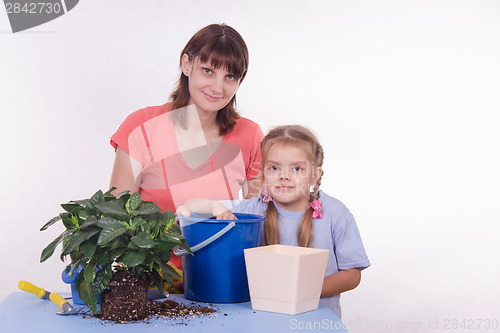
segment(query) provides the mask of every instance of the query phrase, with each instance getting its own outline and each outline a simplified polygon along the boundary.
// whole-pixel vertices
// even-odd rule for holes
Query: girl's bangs
[[[313,159],[313,154],[311,150],[310,144],[306,141],[299,139],[286,136],[279,136],[281,137],[276,137],[266,141],[265,145],[262,148],[261,153],[264,161],[268,159],[268,154],[272,146],[276,145],[280,145],[282,148],[286,148],[291,147],[302,149],[311,160]]]
[[[206,62],[211,64],[215,68],[225,68],[230,73],[234,75],[239,79],[243,77],[247,70],[246,55],[237,48],[236,45],[232,45],[227,42],[218,42],[214,44],[207,45],[201,49],[198,56],[201,62]]]

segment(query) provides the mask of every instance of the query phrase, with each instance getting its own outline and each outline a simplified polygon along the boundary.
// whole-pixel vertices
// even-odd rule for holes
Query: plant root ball
[[[107,289],[101,294],[101,319],[119,322],[123,321],[125,322],[145,319],[149,314],[148,309],[148,303],[147,293],[150,282],[149,275],[138,276],[128,271],[120,270],[115,272]]]

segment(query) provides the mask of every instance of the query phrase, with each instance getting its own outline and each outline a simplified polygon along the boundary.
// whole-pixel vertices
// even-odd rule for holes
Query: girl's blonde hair
[[[303,149],[309,157],[313,167],[322,167],[324,158],[324,154],[323,149],[316,137],[309,129],[299,125],[287,125],[273,128],[264,138],[261,143],[262,161],[261,166],[263,175],[263,170],[270,148],[275,144],[292,145]],[[266,216],[267,220],[265,224],[265,240],[268,245],[276,244],[280,244],[278,216],[274,201],[269,201]],[[311,247],[313,239],[312,226],[312,219],[313,210],[310,206],[304,213],[299,225],[297,237],[299,246],[307,247]],[[322,169],[318,180],[314,185],[314,190],[310,193],[309,202],[319,199],[319,190],[323,173]]]
[[[245,42],[241,36],[236,30],[229,26],[224,24],[211,24],[198,31],[188,42],[182,51],[180,57],[180,65],[182,65],[182,59],[185,53],[189,56],[189,61],[193,61],[198,58],[202,62],[208,62],[216,68],[225,68],[237,78],[240,84],[245,77],[248,70],[249,56],[247,47]],[[239,118],[239,115],[236,110],[236,94],[227,105],[218,111],[216,119],[219,126],[219,134],[222,136],[232,131]],[[172,111],[187,106],[190,98],[188,77],[181,72],[177,87],[170,95]],[[182,112],[177,112],[172,115],[175,123],[180,124],[184,129],[186,126],[186,121]]]

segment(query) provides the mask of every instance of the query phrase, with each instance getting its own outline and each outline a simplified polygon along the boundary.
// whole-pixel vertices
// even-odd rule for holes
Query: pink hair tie
[[[316,219],[322,218],[323,216],[323,212],[322,203],[320,200],[316,200],[312,202],[311,202],[310,206],[312,207],[313,211],[312,217]]]
[[[269,194],[267,190],[263,189],[261,191],[261,197],[263,202],[266,203],[267,203],[273,200],[272,198]]]

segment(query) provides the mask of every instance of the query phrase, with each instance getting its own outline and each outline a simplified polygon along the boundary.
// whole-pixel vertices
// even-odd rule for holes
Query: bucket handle
[[[208,245],[226,233],[232,228],[236,225],[235,222],[231,222],[225,227],[221,230],[212,236],[198,244],[190,248],[193,253],[198,250],[199,250]],[[177,256],[184,256],[188,254],[189,252],[177,246],[173,248],[173,253]]]

